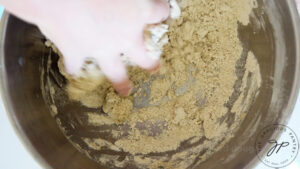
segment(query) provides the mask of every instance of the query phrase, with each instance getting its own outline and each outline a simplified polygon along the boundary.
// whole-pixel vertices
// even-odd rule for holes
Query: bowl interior
[[[293,2],[289,0],[283,1],[278,1],[258,0],[258,6],[251,15],[251,24],[239,27],[240,40],[242,41],[244,52],[252,51],[256,57],[260,67],[262,79],[262,84],[259,95],[251,108],[247,113],[246,119],[240,127],[234,138],[229,141],[222,150],[216,153],[196,168],[241,168],[254,163],[250,163],[257,159],[254,145],[256,136],[265,127],[272,124],[284,124],[287,120],[293,107],[296,97],[299,85],[298,81],[299,71],[299,52],[297,48],[299,44],[299,35],[297,29],[300,29],[296,16],[296,9]],[[75,149],[64,136],[58,127],[55,120],[51,115],[47,103],[45,102],[41,88],[41,71],[44,66],[43,56],[49,56],[49,49],[44,46],[45,38],[35,26],[28,24],[11,15],[6,15],[4,19],[1,46],[1,74],[2,96],[7,110],[20,136],[33,154],[48,168],[83,169],[81,168],[99,169],[104,168]],[[245,152],[245,148],[250,148],[246,151]]]

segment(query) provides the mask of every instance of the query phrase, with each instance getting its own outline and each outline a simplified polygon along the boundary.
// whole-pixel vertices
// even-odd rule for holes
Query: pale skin
[[[64,56],[64,63],[68,73],[75,75],[79,72],[84,61],[88,57],[94,57],[102,71],[112,83],[117,92],[121,95],[128,95],[132,87],[126,70],[126,66],[122,63],[119,56],[123,53],[130,57],[130,61],[143,68],[151,72],[159,69],[159,60],[153,60],[147,54],[143,39],[143,32],[146,25],[151,24],[158,23],[168,18],[170,9],[167,0],[0,0],[0,4],[4,6],[8,11],[29,22],[36,24],[40,29],[51,41],[55,43]],[[300,0],[296,0],[298,9],[300,9]]]
[[[132,87],[127,72],[126,67],[120,58],[120,53],[126,53],[131,62],[150,72],[159,69],[159,60],[155,60],[148,56],[145,48],[144,39],[144,29],[146,25],[158,23],[168,18],[169,14],[169,6],[167,0],[0,0],[0,4],[4,6],[8,11],[26,21],[37,25],[40,29],[58,48],[64,56],[64,62],[67,72],[75,76],[80,70],[86,58],[94,58],[102,71],[111,82],[113,86],[120,95],[128,95]]]

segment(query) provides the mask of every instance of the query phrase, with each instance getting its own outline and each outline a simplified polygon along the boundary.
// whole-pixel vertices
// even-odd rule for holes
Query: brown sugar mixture
[[[83,148],[77,145],[76,147],[98,162],[104,165],[108,164],[119,167],[124,167],[133,162],[139,168],[156,168],[177,169],[192,168],[206,159],[215,151],[221,148],[234,134],[243,120],[253,100],[259,92],[261,81],[259,66],[254,55],[250,52],[242,55],[243,49],[238,36],[238,24],[247,25],[252,8],[256,5],[254,0],[178,0],[181,11],[181,15],[179,19],[167,21],[169,28],[168,34],[169,42],[164,46],[161,57],[162,65],[159,74],[151,75],[137,67],[129,67],[129,74],[134,85],[134,89],[129,97],[119,97],[106,79],[101,79],[101,84],[84,90],[88,87],[78,87],[78,81],[87,79],[69,79],[67,90],[71,99],[79,101],[87,107],[96,108],[102,107],[104,114],[93,112],[84,112],[87,116],[89,124],[93,126],[126,126],[126,130],[111,130],[115,142],[110,142],[102,138],[93,138],[81,137],[85,144],[91,149],[98,151],[109,149],[119,152],[125,152],[129,154],[121,160],[117,156],[106,154],[94,158]],[[52,110],[57,108],[52,104]]]

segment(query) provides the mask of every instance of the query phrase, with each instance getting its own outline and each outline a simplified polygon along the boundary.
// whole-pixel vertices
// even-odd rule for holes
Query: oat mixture
[[[168,169],[182,169],[199,164],[211,155],[213,151],[222,147],[234,134],[243,120],[250,105],[259,92],[261,81],[259,66],[254,55],[250,52],[244,56],[246,61],[244,65],[239,65],[243,50],[241,43],[238,37],[238,24],[247,25],[252,8],[257,4],[252,0],[178,0],[181,11],[180,19],[166,21],[169,28],[168,34],[169,41],[163,48],[161,59],[162,65],[159,74],[151,75],[137,67],[129,67],[129,74],[134,85],[134,89],[129,97],[119,97],[106,79],[101,79],[101,84],[93,86],[93,81],[89,81],[92,87],[79,86],[80,81],[84,79],[69,80],[67,91],[71,99],[79,101],[87,107],[98,108],[102,107],[105,114],[98,114],[94,112],[86,112],[90,124],[94,126],[111,125],[126,125],[130,129],[125,137],[121,137],[124,133],[116,131],[112,135],[118,140],[112,143],[100,138],[94,139],[82,138],[89,148],[96,150],[107,148],[119,152],[127,152],[132,154],[121,161],[112,155],[103,155],[96,160],[102,164],[110,163],[122,168],[132,161],[141,168],[151,168],[155,169],[161,167]],[[146,156],[150,153],[157,154],[169,151],[169,156]],[[199,155],[203,150],[207,150],[205,154]],[[192,147],[184,145],[193,145]]]

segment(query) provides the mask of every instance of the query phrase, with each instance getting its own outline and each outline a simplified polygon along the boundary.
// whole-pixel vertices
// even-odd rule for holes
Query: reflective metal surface
[[[258,161],[254,147],[255,138],[262,128],[271,124],[285,124],[293,108],[299,88],[300,68],[300,31],[299,18],[293,0],[261,0],[251,16],[251,24],[248,26],[240,26],[239,30],[242,43],[244,48],[244,52],[252,51],[258,60],[262,76],[262,85],[260,93],[255,102],[247,114],[246,119],[242,124],[235,136],[223,149],[212,156],[206,161],[195,168],[224,168],[233,169],[253,166]],[[75,149],[64,136],[58,127],[55,120],[51,116],[47,105],[43,98],[41,87],[40,76],[42,65],[42,57],[48,50],[44,45],[44,38],[36,27],[23,22],[12,15],[5,15],[2,25],[0,54],[1,78],[1,94],[7,111],[20,137],[31,152],[42,164],[45,168],[66,169],[80,169],[84,168],[95,169],[99,169],[104,168]]]

